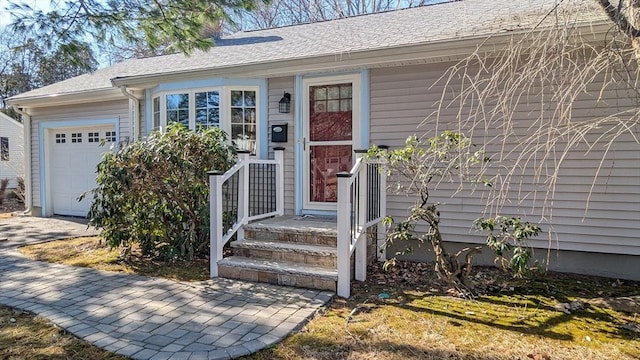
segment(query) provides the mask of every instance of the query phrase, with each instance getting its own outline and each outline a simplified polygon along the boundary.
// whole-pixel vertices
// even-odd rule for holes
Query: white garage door
[[[80,203],[77,199],[83,192],[93,189],[96,184],[96,166],[101,159],[103,153],[109,150],[116,139],[116,135],[113,127],[103,127],[88,127],[68,129],[57,129],[52,131],[50,144],[51,148],[50,157],[50,173],[51,197],[53,213],[59,215],[86,216],[91,204],[91,196],[87,196]],[[104,146],[99,146],[104,139]]]

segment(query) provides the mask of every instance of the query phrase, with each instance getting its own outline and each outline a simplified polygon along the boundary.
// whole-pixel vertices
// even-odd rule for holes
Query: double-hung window
[[[194,131],[214,127],[218,127],[224,130],[230,137],[233,144],[240,150],[247,150],[256,155],[257,147],[257,131],[259,121],[258,117],[259,111],[257,102],[258,96],[258,87],[224,87],[174,91],[167,91],[157,94],[152,97],[151,121],[152,129],[160,128],[176,122],[180,123]]]

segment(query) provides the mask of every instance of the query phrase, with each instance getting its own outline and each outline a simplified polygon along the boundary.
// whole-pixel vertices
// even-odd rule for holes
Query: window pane
[[[351,98],[352,96],[352,86],[350,85],[342,85],[340,88],[340,98]]]
[[[208,105],[211,107],[218,107],[219,105],[219,94],[216,90],[215,92],[209,92],[207,93],[208,101]]]
[[[243,109],[241,108],[232,108],[231,111],[231,122],[234,123],[242,123],[244,118]]]
[[[252,123],[252,124],[256,122],[256,113],[255,108],[249,108],[245,110],[245,118],[244,118],[246,123]]]
[[[177,110],[167,110],[167,124],[175,122],[178,120],[178,114]]]
[[[189,94],[167,94],[166,97],[167,119],[167,124],[175,122],[179,122],[188,128],[189,124]]]
[[[231,137],[233,140],[235,144],[237,140],[245,140],[244,132],[244,128],[243,125],[232,125],[231,133]]]
[[[219,109],[209,109],[208,114],[208,119],[209,123],[219,124],[220,119],[219,118]]]
[[[327,111],[330,112],[338,112],[340,109],[340,101],[338,100],[329,100],[327,106]]]
[[[309,116],[309,133],[311,141],[327,141],[352,140],[352,102],[351,98],[339,98],[328,100],[319,100],[312,97],[309,105],[311,110]],[[314,86],[310,87],[310,94],[315,95],[327,93],[330,94],[329,98],[351,94],[351,84],[338,84],[340,85],[322,86]]]
[[[231,133],[231,137],[236,147],[241,150],[248,150],[255,155],[256,143],[256,135],[255,131],[257,119],[256,103],[257,99],[257,91],[245,91],[237,90],[231,92],[231,122],[232,128]]]
[[[337,180],[336,175],[337,173],[350,170],[352,162],[352,149],[351,145],[336,145],[332,146],[310,146],[310,171],[309,175],[310,183],[309,200],[315,202],[337,202]]]
[[[179,110],[178,113],[178,120],[179,122],[187,127],[189,126],[189,113],[188,109],[186,110]]]
[[[339,99],[340,97],[340,87],[338,86],[333,86],[328,88],[328,99]]]
[[[326,88],[324,87],[317,87],[314,92],[313,94],[315,95],[314,98],[316,100],[325,100],[326,98]]]
[[[352,109],[351,100],[349,99],[347,100],[341,100],[340,107],[340,111],[351,111]]]
[[[243,106],[243,96],[242,91],[231,91],[231,106]]]
[[[256,92],[254,91],[245,91],[244,94],[244,105],[247,106],[255,106],[256,102],[255,103]]]
[[[160,125],[160,98],[158,97],[154,97],[153,100],[153,110],[152,108],[153,114],[153,122],[152,127],[155,129],[159,127]]]
[[[199,92],[201,93],[195,93],[195,103],[196,108],[202,108],[207,106],[207,93],[203,92]]]
[[[207,121],[207,110],[205,109],[197,109],[196,112],[196,123],[199,124],[206,123]]]
[[[187,108],[188,110],[189,103],[188,94],[168,94],[170,95],[166,95],[166,105],[167,109],[178,109],[183,108],[181,109]]]

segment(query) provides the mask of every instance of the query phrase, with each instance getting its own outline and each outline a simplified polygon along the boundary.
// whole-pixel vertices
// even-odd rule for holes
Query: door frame
[[[296,98],[300,100],[295,103],[296,141],[296,167],[295,171],[296,195],[296,214],[335,215],[337,207],[337,203],[328,203],[312,202],[308,201],[309,181],[309,161],[308,144],[305,144],[305,138],[308,139],[309,121],[309,87],[311,86],[352,83],[352,149],[368,148],[369,108],[369,73],[366,69],[359,72],[355,72],[328,75],[296,76]]]

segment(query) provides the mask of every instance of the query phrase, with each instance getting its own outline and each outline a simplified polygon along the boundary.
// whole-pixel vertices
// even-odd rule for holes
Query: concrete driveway
[[[105,349],[136,359],[227,359],[246,355],[277,343],[304,324],[312,315],[332,298],[333,293],[273,285],[218,279],[195,283],[183,283],[162,279],[114,273],[29,260],[21,256],[16,249],[20,245],[71,237],[94,235],[96,231],[88,228],[82,221],[63,218],[48,219],[25,217],[0,219],[0,239],[9,239],[0,242],[0,304],[33,312],[47,318],[77,336]]]

